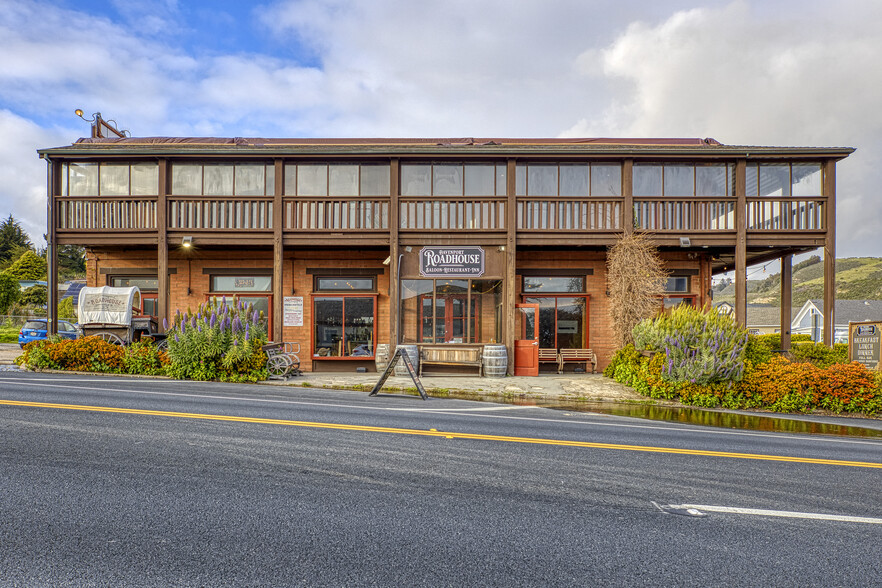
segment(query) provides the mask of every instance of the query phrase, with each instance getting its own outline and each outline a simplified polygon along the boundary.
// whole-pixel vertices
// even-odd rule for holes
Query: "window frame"
[[[342,292],[322,292],[310,294],[311,300],[312,325],[310,331],[310,360],[333,361],[375,361],[377,342],[378,312],[378,293],[358,293],[350,294]],[[341,326],[341,341],[345,343],[346,298],[372,299],[373,314],[371,354],[367,356],[323,356],[317,355],[316,342],[316,331],[317,327],[315,306],[316,300],[323,299],[343,299],[343,306]]]

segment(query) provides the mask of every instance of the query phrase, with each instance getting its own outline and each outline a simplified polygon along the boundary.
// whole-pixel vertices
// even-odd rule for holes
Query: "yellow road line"
[[[603,449],[745,459],[869,468],[882,468],[882,463],[824,459],[774,455],[728,452],[688,449],[576,441],[540,438],[504,436],[417,429],[366,426],[263,418],[134,409],[111,407],[18,401],[0,399],[0,405],[102,412],[237,422],[281,425],[339,430],[412,435],[458,439],[507,442]]]

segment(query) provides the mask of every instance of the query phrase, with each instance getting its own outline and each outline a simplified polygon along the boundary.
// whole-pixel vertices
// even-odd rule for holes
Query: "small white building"
[[[882,321],[882,300],[836,300],[834,308],[834,343],[848,343],[848,322]],[[792,334],[809,334],[814,342],[822,341],[823,323],[823,300],[817,299],[809,299],[798,312],[792,322],[791,327]]]

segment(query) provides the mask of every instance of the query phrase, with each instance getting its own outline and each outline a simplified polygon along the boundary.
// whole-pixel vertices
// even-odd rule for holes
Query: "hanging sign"
[[[303,326],[303,297],[284,297],[283,306],[283,322],[284,326],[289,327],[289,326],[296,327]]]
[[[849,323],[849,360],[861,363],[869,369],[880,370],[880,350],[882,346],[880,342],[882,331],[882,322],[863,322],[859,323]]]
[[[452,277],[469,278],[480,277],[484,274],[485,258],[485,253],[482,247],[476,246],[462,246],[458,247],[421,247],[419,260],[420,275],[424,277]]]

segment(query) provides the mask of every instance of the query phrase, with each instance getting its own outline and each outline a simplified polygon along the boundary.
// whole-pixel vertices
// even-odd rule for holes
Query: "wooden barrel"
[[[505,345],[497,344],[485,344],[483,350],[483,366],[484,376],[498,378],[506,376],[508,363],[507,350]]]
[[[415,373],[419,374],[419,351],[417,345],[398,345],[398,348],[407,353],[409,357]],[[399,359],[393,373],[397,376],[408,376],[407,368],[404,363],[403,359]]]
[[[376,369],[379,374],[387,368],[390,358],[390,344],[377,344],[375,355],[375,359]]]

